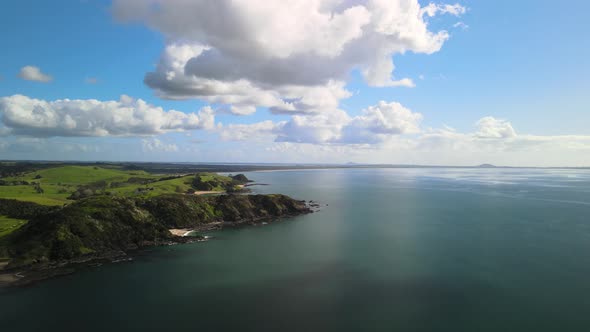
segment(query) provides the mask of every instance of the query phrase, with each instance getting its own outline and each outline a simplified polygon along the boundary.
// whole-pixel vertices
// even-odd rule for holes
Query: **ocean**
[[[272,223],[211,233],[213,239],[206,242],[148,249],[132,261],[85,269],[77,273],[24,287],[0,290],[0,326],[3,331],[115,331],[144,330],[181,331],[586,331],[590,321],[590,170],[408,168],[404,169],[340,169],[255,172],[245,174],[262,185],[252,187],[256,193],[283,193],[299,199],[314,200],[323,205],[319,212]]]

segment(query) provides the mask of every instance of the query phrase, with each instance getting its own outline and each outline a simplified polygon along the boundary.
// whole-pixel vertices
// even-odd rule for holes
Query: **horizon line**
[[[426,164],[406,164],[384,163],[358,163],[354,162],[342,163],[301,162],[293,162],[289,163],[283,162],[236,162],[214,161],[201,162],[189,161],[136,161],[128,160],[124,161],[108,160],[55,160],[33,159],[0,159],[0,163],[66,163],[95,164],[99,163],[126,164],[177,164],[214,166],[221,165],[267,166],[276,166],[287,167],[291,166],[298,167],[314,167],[314,166],[326,168],[476,168],[480,169],[507,168],[523,168],[546,169],[590,169],[590,165],[586,166],[520,166],[498,165],[486,163],[475,165],[454,165],[434,164],[430,165]]]

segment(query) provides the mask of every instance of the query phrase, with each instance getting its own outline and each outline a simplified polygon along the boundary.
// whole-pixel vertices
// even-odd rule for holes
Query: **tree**
[[[38,194],[40,194],[44,193],[44,190],[41,188],[40,183],[36,182],[33,183],[34,189]]]

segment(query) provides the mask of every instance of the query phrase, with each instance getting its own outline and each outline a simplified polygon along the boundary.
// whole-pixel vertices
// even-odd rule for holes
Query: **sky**
[[[58,0],[52,1],[6,0],[0,6],[0,159],[135,161],[313,163],[369,163],[447,165],[476,165],[484,163],[512,166],[590,166],[590,44],[585,36],[590,30],[590,2],[577,0],[558,5],[552,1],[485,1],[433,2],[413,0],[309,0],[287,1],[251,0]]]

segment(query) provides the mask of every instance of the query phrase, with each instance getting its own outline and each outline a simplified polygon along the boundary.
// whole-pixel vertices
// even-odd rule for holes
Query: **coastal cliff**
[[[35,204],[10,200],[0,200],[4,214],[11,217],[30,219],[27,224],[3,239],[1,244],[4,256],[8,256],[10,260],[6,268],[10,269],[19,267],[67,262],[72,260],[107,256],[111,253],[119,253],[147,246],[186,241],[170,233],[169,228],[181,228],[203,229],[211,225],[218,227],[231,226],[263,220],[271,221],[278,218],[298,215],[312,212],[304,202],[296,200],[284,195],[227,195],[211,196],[177,195],[170,194],[149,198],[137,198],[98,196],[86,198],[60,208],[48,208],[36,206]]]

